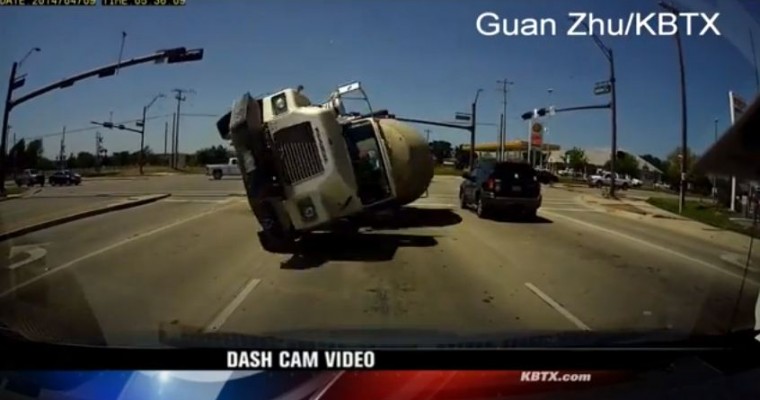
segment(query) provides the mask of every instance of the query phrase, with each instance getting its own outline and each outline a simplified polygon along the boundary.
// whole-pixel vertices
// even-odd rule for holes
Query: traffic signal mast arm
[[[128,127],[122,124],[116,124],[109,122],[105,122],[101,123],[93,121],[90,123],[97,125],[107,128],[112,129],[124,130],[142,134],[144,132],[141,130],[139,130]]]
[[[188,50],[183,47],[172,49],[162,50],[150,55],[136,58],[98,68],[69,77],[34,91],[9,102],[9,107],[11,108],[53,90],[72,86],[75,82],[95,76],[104,77],[114,75],[118,69],[155,61],[159,61],[166,60],[167,63],[174,63],[200,60],[203,56],[203,49],[198,49]]]
[[[595,109],[606,109],[611,108],[611,104],[607,104],[597,105],[584,106],[570,107],[552,110],[556,113],[564,112],[584,110]],[[524,113],[521,117],[523,120],[527,120],[539,117],[543,117],[550,112],[547,108],[542,108],[538,109]]]

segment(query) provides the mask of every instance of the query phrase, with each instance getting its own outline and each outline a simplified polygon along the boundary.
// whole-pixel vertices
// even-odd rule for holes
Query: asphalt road
[[[56,194],[96,194],[105,189],[131,194],[170,192],[178,194],[155,203],[73,222],[12,240],[14,259],[0,273],[0,321],[36,338],[113,345],[159,345],[159,329],[363,341],[370,332],[377,341],[408,336],[420,341],[436,332],[464,336],[489,333],[507,336],[554,332],[604,332],[668,330],[682,332],[723,332],[732,316],[742,284],[742,269],[725,256],[732,250],[592,209],[577,200],[578,193],[546,187],[539,221],[484,220],[457,206],[458,177],[436,177],[429,194],[388,224],[354,237],[325,235],[312,238],[303,257],[263,252],[256,239],[257,225],[244,198],[232,195],[241,191],[239,180],[209,181],[203,176],[183,176],[124,182],[109,181],[62,189]],[[760,271],[750,270],[736,321],[751,325],[760,279]]]
[[[240,179],[232,178],[214,181],[204,176],[192,175],[175,175],[162,177],[119,179],[85,179],[80,186],[49,186],[32,188],[21,198],[0,202],[0,232],[9,231],[20,227],[86,210],[124,201],[137,196],[169,193],[176,197],[184,198],[203,197],[223,197],[233,195],[242,196],[244,192]]]

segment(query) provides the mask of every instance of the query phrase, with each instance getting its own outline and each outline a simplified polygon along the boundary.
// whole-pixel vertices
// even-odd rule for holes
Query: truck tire
[[[460,202],[460,208],[462,209],[466,209],[468,205],[465,196],[464,191],[460,190],[459,196]]]
[[[222,179],[223,175],[222,171],[217,169],[212,172],[212,175],[214,179],[214,180],[218,180]]]
[[[601,188],[603,186],[603,182],[601,180],[597,180],[599,181],[596,181],[594,185],[596,186],[594,187]]]

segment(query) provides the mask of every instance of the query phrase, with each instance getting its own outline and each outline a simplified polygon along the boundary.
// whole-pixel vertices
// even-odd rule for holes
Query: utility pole
[[[753,57],[753,63],[755,75],[756,84],[756,88],[757,92],[760,92],[760,70],[758,66],[758,62],[757,58],[753,32],[750,27],[749,33],[750,37],[750,41]]]
[[[194,93],[194,91],[190,89],[175,89],[172,91],[176,93],[175,98],[177,101],[176,119],[175,128],[175,143],[174,157],[175,159],[174,166],[176,169],[178,165],[179,151],[179,137],[180,129],[181,107],[181,103],[187,100],[187,97],[182,95],[185,93]]]
[[[714,175],[712,178],[712,185],[713,197],[716,202],[717,200],[717,196],[718,192],[717,187],[717,177]],[[714,144],[717,143],[718,137],[718,125],[719,119],[715,117],[714,122]]]
[[[65,139],[66,127],[64,126],[62,131],[62,135],[60,143],[59,158],[60,169],[66,169],[66,163],[65,165],[66,160],[65,153]]]
[[[171,168],[176,168],[175,158],[176,146],[176,123],[177,117],[176,112],[172,114],[172,130],[171,149],[170,164]]]
[[[475,162],[475,148],[476,130],[477,122],[476,118],[477,108],[477,103],[480,93],[484,90],[478,89],[474,100],[471,107],[471,125],[469,130],[471,135],[470,140],[470,156],[469,165],[470,171],[473,171]]]
[[[16,133],[14,130],[13,135],[13,142],[12,149],[14,149],[12,161],[12,170],[13,176],[15,179],[16,175],[17,164],[16,164],[18,156],[18,149],[16,148],[17,142]]]
[[[501,125],[499,137],[499,144],[498,157],[500,161],[504,161],[505,157],[506,131],[507,105],[507,101],[508,85],[513,85],[514,83],[505,78],[504,80],[498,80],[497,83],[502,85],[501,91],[502,91],[503,98],[502,102],[503,106],[503,113],[502,119],[500,125]]]
[[[165,121],[164,143],[164,156],[165,158],[168,154],[167,153],[167,149],[168,131],[168,121]]]
[[[684,60],[683,55],[682,42],[679,29],[675,34],[679,62],[680,82],[681,110],[681,140],[680,173],[679,214],[683,212],[685,206],[686,180],[688,161],[687,130],[687,107],[686,100],[685,77]],[[680,11],[672,5],[664,2],[660,2],[660,6],[664,9],[674,14],[674,16],[678,16]]]
[[[499,145],[497,152],[497,160],[500,161],[504,161],[504,150],[502,144],[504,141],[504,124],[505,122],[503,113],[500,114],[499,128],[498,147]]]

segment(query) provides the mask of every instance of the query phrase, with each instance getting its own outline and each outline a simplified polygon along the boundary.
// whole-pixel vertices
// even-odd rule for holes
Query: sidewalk
[[[746,252],[749,247],[750,237],[734,232],[712,226],[669,212],[647,203],[645,197],[637,196],[621,196],[619,200],[603,198],[600,194],[582,194],[576,199],[580,202],[595,209],[655,226],[662,229],[667,229],[681,235],[697,238],[735,249],[739,252]]]

